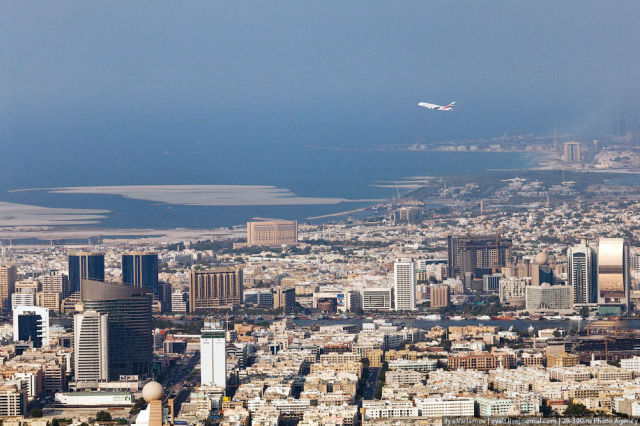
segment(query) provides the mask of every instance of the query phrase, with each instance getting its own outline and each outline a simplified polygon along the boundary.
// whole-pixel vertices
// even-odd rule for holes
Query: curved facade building
[[[81,284],[81,299],[85,311],[93,310],[102,314],[107,314],[108,360],[109,380],[118,380],[120,375],[138,375],[144,377],[148,376],[153,355],[153,345],[151,329],[152,313],[151,309],[152,297],[145,289],[111,283],[89,280],[83,280]]]
[[[598,253],[598,304],[606,306],[618,306],[624,310],[627,310],[629,301],[630,275],[628,260],[629,258],[629,249],[624,239],[620,238],[602,238],[599,240]]]

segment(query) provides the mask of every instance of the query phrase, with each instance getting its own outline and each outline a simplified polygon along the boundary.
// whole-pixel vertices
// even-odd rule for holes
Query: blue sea
[[[306,197],[334,197],[352,200],[371,199],[388,199],[396,196],[396,187],[384,188],[373,186],[418,176],[445,176],[476,173],[491,169],[522,169],[531,165],[533,158],[521,153],[452,152],[405,151],[390,149],[356,148],[352,149],[299,146],[294,148],[281,146],[261,146],[250,149],[228,146],[226,150],[220,149],[202,150],[198,152],[168,151],[152,151],[145,155],[133,149],[130,157],[110,158],[109,152],[87,163],[77,156],[70,162],[61,162],[60,166],[31,171],[35,165],[15,164],[15,174],[5,168],[5,177],[0,184],[0,200],[49,207],[104,209],[111,211],[100,224],[91,226],[106,228],[214,228],[241,224],[253,217],[272,217],[294,219],[304,222],[310,217],[351,210],[373,203],[351,202],[323,205],[263,206],[187,206],[128,199],[119,196],[76,194],[52,194],[42,191],[9,192],[15,189],[100,185],[270,185],[291,190],[296,195]],[[45,159],[39,157],[35,164]],[[400,188],[401,193],[408,190]]]

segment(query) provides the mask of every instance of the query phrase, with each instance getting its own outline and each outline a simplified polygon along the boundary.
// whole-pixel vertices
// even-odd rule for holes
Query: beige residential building
[[[243,300],[243,275],[242,268],[235,266],[220,267],[205,271],[192,271],[190,275],[189,302],[188,308],[190,312],[195,312],[210,309],[219,309],[230,308],[241,304]]]
[[[17,270],[15,265],[11,264],[7,265],[0,265],[0,297],[2,300],[2,307],[9,307],[11,303],[11,296],[15,290],[15,284],[17,280]]]
[[[296,220],[261,220],[247,222],[247,246],[266,246],[295,245],[298,241],[298,225]]]
[[[59,312],[61,303],[61,293],[45,292],[38,292],[36,295],[36,305],[42,307],[46,308],[54,312]]]
[[[547,354],[547,368],[554,367],[570,367],[575,366],[579,364],[579,356],[574,354],[561,353]]]

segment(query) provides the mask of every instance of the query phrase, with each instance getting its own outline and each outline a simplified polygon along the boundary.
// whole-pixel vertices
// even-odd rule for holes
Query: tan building
[[[14,290],[15,292],[32,293],[36,293],[41,290],[41,283],[37,281],[31,280],[21,280],[16,282]]]
[[[298,226],[297,221],[285,220],[262,220],[260,221],[253,221],[247,222],[247,246],[267,246],[294,245],[298,243]]]
[[[46,292],[38,292],[36,295],[36,305],[42,307],[47,308],[51,311],[56,312],[60,311],[61,302],[60,293]]]
[[[447,307],[449,304],[449,285],[435,285],[430,287],[431,307],[434,308]]]
[[[227,267],[220,267],[205,271],[192,271],[190,275],[189,300],[189,311],[193,312],[210,309],[219,309],[230,308],[241,304],[243,299],[243,277],[242,268],[237,266],[231,266]]]
[[[499,368],[509,369],[515,366],[516,362],[515,356],[505,353],[473,352],[475,353],[460,353],[456,355],[449,355],[447,359],[447,366],[449,370],[465,369],[483,371],[487,371]]]
[[[554,367],[571,367],[579,364],[579,356],[574,354],[560,353],[555,354],[547,354],[547,368]]]
[[[11,303],[11,296],[15,290],[15,284],[17,280],[17,270],[15,265],[11,264],[7,265],[0,265],[0,296],[2,300],[2,307],[9,307]]]
[[[338,373],[343,372],[351,373],[357,376],[358,380],[362,374],[362,364],[359,362],[348,362],[340,364],[316,363],[310,365],[310,374],[317,373],[327,371]]]
[[[373,350],[368,353],[369,365],[370,368],[381,368],[383,363],[382,360],[384,352],[380,349],[375,349],[377,350]]]

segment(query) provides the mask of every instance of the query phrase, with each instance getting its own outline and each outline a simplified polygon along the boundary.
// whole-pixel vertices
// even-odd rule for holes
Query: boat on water
[[[450,320],[456,321],[460,321],[464,319],[462,316],[456,315],[457,316],[450,317]]]
[[[491,319],[496,320],[512,321],[515,320],[515,317],[508,315],[503,315],[501,316],[495,316],[491,317]]]
[[[574,321],[581,321],[583,318],[581,316],[577,315],[574,315],[569,317],[569,320]]]
[[[420,319],[430,321],[438,321],[442,319],[442,318],[440,315],[436,314],[432,314],[428,315],[419,317]]]
[[[478,320],[486,321],[487,320],[491,320],[491,317],[487,315],[482,315],[475,318]]]

